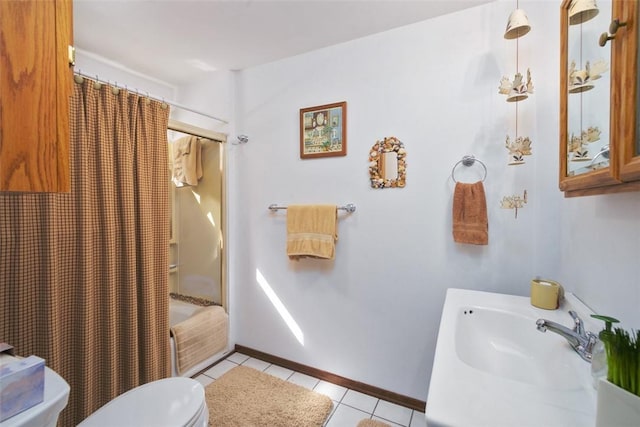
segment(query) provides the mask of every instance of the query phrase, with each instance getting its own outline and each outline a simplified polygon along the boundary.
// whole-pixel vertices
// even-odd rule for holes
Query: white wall
[[[640,193],[565,199],[558,189],[558,113],[559,1],[521,1],[534,29],[518,42],[520,72],[530,66],[536,94],[518,105],[518,134],[532,137],[533,153],[524,166],[507,166],[506,134],[514,135],[516,108],[496,92],[501,77],[515,74],[515,41],[503,40],[502,33],[515,2],[498,2],[240,72],[214,73],[207,79],[178,90],[179,101],[230,119],[230,125],[215,130],[251,137],[247,145],[228,145],[228,236],[231,336],[234,342],[419,399],[426,397],[441,310],[446,288],[455,287],[528,295],[530,278],[537,276],[558,280],[597,311],[618,317],[634,328],[640,327],[640,279],[637,261],[640,250]],[[354,215],[340,214],[336,261],[315,260],[289,261],[285,254],[285,212],[271,213],[266,209],[270,203],[356,203]],[[464,154],[474,154],[487,165],[486,191],[489,214],[489,246],[483,247],[455,244],[451,236],[452,167]],[[338,101],[348,102],[348,156],[304,161],[299,158],[298,109]],[[369,187],[367,166],[369,149],[377,139],[393,135],[404,141],[408,153],[407,188],[375,191]],[[258,271],[303,332],[304,345],[297,340],[258,282]],[[526,188],[530,202],[517,213],[499,208],[502,196],[520,194]],[[461,168],[459,180],[476,178]]]
[[[518,105],[518,133],[533,138],[533,154],[524,166],[508,166],[504,138],[515,133],[515,104],[507,104],[496,88],[502,75],[512,78],[515,71],[515,42],[501,38],[513,2],[499,2],[244,71],[237,76],[237,127],[251,136],[251,143],[234,152],[237,204],[230,207],[233,219],[231,239],[235,241],[232,308],[238,343],[420,399],[425,399],[445,289],[459,287],[528,295],[530,278],[540,276],[559,280],[596,309],[638,324],[639,284],[636,262],[640,237],[637,216],[640,200],[638,193],[573,200],[564,199],[557,186],[559,6],[556,2],[533,1],[521,4],[528,12],[534,31],[518,41],[520,72],[531,66],[536,93]],[[355,203],[359,209],[352,215],[340,215],[336,261],[332,262],[312,260],[290,262],[285,255],[285,214],[267,212],[269,203]],[[490,222],[490,243],[486,248],[455,244],[451,236],[452,167],[464,154],[476,154],[489,168],[485,183]],[[298,109],[343,100],[348,102],[348,156],[302,161],[298,152]],[[367,151],[376,140],[392,135],[402,139],[408,151],[407,188],[400,190],[374,190],[368,187]],[[259,270],[304,333],[304,345],[298,342],[255,279]],[[520,194],[526,188],[530,200],[515,220],[513,211],[500,209],[499,203],[504,195]]]
[[[208,73],[203,77],[177,89],[177,96],[176,101],[180,104],[221,119],[222,121],[194,113],[183,109],[175,108],[173,118],[203,128],[226,134],[231,134],[233,130],[233,117],[234,73],[229,71],[216,71]],[[223,121],[230,122],[226,125]]]
[[[240,72],[237,81],[238,128],[251,136],[251,143],[235,152],[238,206],[231,206],[236,247],[233,285],[237,343],[413,397],[425,400],[445,290],[452,286],[526,295],[530,279],[540,272],[536,264],[537,219],[539,191],[536,179],[539,146],[545,142],[557,146],[557,110],[550,113],[548,106],[557,104],[557,8],[530,10],[530,18],[538,25],[537,34],[519,42],[521,67],[531,66],[538,93],[520,105],[519,131],[533,137],[535,153],[525,166],[507,166],[505,135],[515,127],[515,107],[496,92],[502,75],[515,75],[515,43],[502,38],[510,6],[503,3],[484,6]],[[271,214],[266,207],[272,203],[356,203],[357,213],[340,216],[336,261],[289,261],[285,254],[285,213]],[[488,167],[486,187],[490,222],[488,247],[455,244],[451,236],[452,166],[466,154],[476,154]],[[341,158],[299,159],[299,108],[340,101],[348,102],[348,156]],[[401,138],[407,148],[407,186],[403,189],[371,190],[367,170],[369,147],[387,135]],[[255,278],[259,270],[304,333],[304,345],[297,341]],[[514,217],[514,211],[499,208],[504,195],[521,194],[526,188],[531,202]],[[459,180],[475,180],[463,166],[456,175]],[[550,171],[558,168],[555,151]]]
[[[76,52],[76,62],[74,68],[75,71],[98,79],[102,81],[107,81],[118,86],[127,87],[130,91],[134,92],[138,90],[140,94],[151,96],[158,99],[174,100],[176,95],[176,87],[168,83],[127,68],[121,64],[114,62],[95,53],[77,49]]]
[[[560,241],[562,267],[558,275],[559,280],[570,288],[596,312],[610,315],[621,320],[626,328],[640,329],[640,272],[639,265],[640,243],[640,193],[623,194],[571,199],[565,200],[559,213],[561,226]]]

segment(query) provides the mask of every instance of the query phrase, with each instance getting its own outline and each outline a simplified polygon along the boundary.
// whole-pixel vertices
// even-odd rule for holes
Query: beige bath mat
[[[390,427],[390,425],[385,423],[381,421],[370,419],[362,419],[357,425],[357,427]]]
[[[330,412],[332,407],[332,402],[329,397],[315,392],[273,376],[245,366],[237,366],[206,387],[205,394],[209,412],[209,426],[224,427],[230,426],[247,427],[267,426],[280,427],[303,426],[322,426]]]

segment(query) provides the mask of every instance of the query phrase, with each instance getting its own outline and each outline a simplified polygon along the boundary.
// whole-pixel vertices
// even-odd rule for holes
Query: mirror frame
[[[376,189],[389,188],[403,188],[406,184],[406,151],[402,142],[395,137],[386,137],[381,141],[377,141],[372,147],[369,154],[369,170],[371,187]],[[398,176],[392,179],[381,176],[381,162],[384,160],[382,154],[391,152],[395,152],[397,156],[397,166]]]

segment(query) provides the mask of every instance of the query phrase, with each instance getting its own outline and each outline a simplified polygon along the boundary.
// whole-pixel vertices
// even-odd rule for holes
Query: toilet
[[[63,378],[50,368],[45,366],[44,369],[44,394],[42,402],[1,422],[0,427],[56,427],[60,412],[66,407],[69,398],[70,388],[68,384]],[[0,354],[0,366],[4,364],[19,360],[18,358],[7,354]],[[0,380],[0,387],[4,384]]]
[[[194,379],[178,377],[172,377],[151,382],[137,387],[117,397],[100,408],[80,423],[78,427],[148,426],[161,427],[203,427],[208,426],[209,411],[206,404],[204,389],[200,383]]]

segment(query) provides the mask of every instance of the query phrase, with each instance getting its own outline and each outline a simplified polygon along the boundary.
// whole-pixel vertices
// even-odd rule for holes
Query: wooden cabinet
[[[72,0],[0,0],[0,191],[59,192],[70,191],[69,154],[69,106],[73,82],[73,70],[70,65],[69,48],[72,44]]]
[[[577,0],[564,0],[561,7],[560,114],[560,165],[559,188],[569,197],[632,191],[640,191],[640,147],[638,125],[638,27],[639,15],[638,0],[614,0],[593,2]],[[583,8],[589,8],[595,6],[600,8],[589,11],[581,19],[575,15]]]

